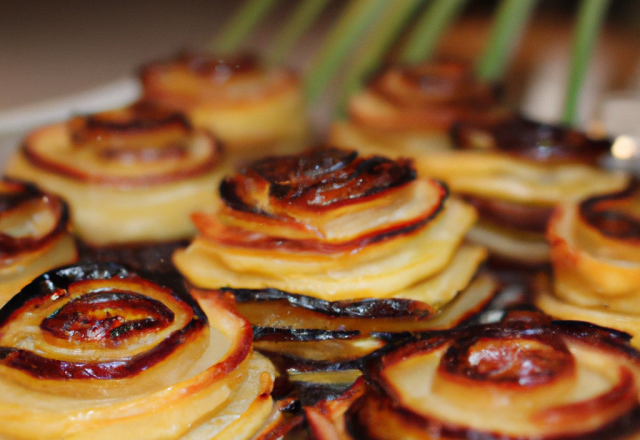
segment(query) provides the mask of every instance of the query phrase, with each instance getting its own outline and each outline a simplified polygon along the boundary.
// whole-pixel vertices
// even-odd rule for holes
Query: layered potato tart
[[[360,381],[334,404],[326,401],[308,410],[311,431],[316,439],[448,439],[635,439],[640,438],[639,400],[640,354],[629,346],[620,333],[581,322],[552,322],[548,317],[532,312],[511,312],[503,322],[420,335],[386,355],[366,372],[366,380]]]
[[[6,178],[0,178],[0,306],[4,304],[34,278],[44,272],[58,266],[69,264],[76,261],[77,253],[73,238],[68,230],[69,216],[68,209],[65,203],[55,196],[43,192],[33,185]]]
[[[148,64],[142,68],[140,76],[143,86],[143,100],[154,102],[185,113],[194,126],[210,130],[224,143],[230,154],[239,159],[246,159],[248,155],[263,155],[267,153],[288,152],[301,149],[306,143],[309,132],[309,124],[298,78],[289,70],[261,65],[255,56],[243,55],[219,57],[201,53],[183,53],[173,59]]]
[[[363,152],[381,154],[396,157],[419,157],[452,148],[449,133],[452,125],[459,120],[491,120],[501,117],[508,110],[498,105],[498,88],[489,83],[478,80],[474,75],[470,65],[448,59],[414,65],[393,65],[376,76],[363,91],[351,97],[348,106],[348,118],[333,125],[329,139],[332,144],[357,149]]]
[[[233,302],[221,296],[193,299],[184,291],[174,291],[113,264],[85,264],[65,267],[48,272],[34,280],[0,310],[0,437],[10,439],[246,439],[258,432],[271,413],[274,370],[270,362],[252,351],[252,326],[234,310]]]
[[[461,122],[453,129],[453,136],[457,149],[417,159],[419,169],[446,182],[453,191],[475,206],[481,219],[468,235],[471,241],[487,247],[496,261],[523,266],[534,266],[547,264],[549,260],[549,247],[544,234],[554,206],[563,201],[576,200],[592,195],[620,190],[628,186],[628,177],[625,173],[605,171],[597,167],[597,158],[609,152],[611,144],[606,140],[592,140],[582,133],[571,129],[535,122],[517,115],[488,125]]]
[[[316,329],[329,340],[341,332],[344,338],[367,335],[374,331],[396,331],[435,326],[452,326],[489,299],[495,288],[493,281],[485,276],[472,281],[485,255],[484,249],[462,243],[465,234],[476,219],[474,208],[449,195],[446,186],[435,179],[418,178],[410,160],[392,160],[379,156],[360,157],[356,151],[334,148],[312,149],[297,155],[267,157],[251,164],[221,183],[220,194],[224,203],[216,214],[198,213],[192,217],[200,233],[187,249],[175,251],[173,262],[179,270],[196,289],[227,289],[237,296],[240,311],[257,327],[303,330],[303,335],[295,332],[278,341],[281,348],[287,340],[304,341],[307,329]],[[322,349],[318,356],[328,356],[328,350]],[[470,292],[458,295],[469,287]]]
[[[7,175],[37,183],[41,187],[60,196],[69,204],[74,234],[89,248],[119,247],[161,243],[168,244],[187,239],[196,233],[189,216],[193,212],[216,204],[215,190],[222,176],[224,164],[220,146],[210,133],[194,128],[181,114],[166,110],[147,103],[137,103],[127,107],[86,116],[78,116],[66,122],[43,127],[28,135],[19,151],[10,160],[6,168]]]
[[[635,336],[640,335],[640,191],[636,185],[626,191],[588,198],[581,201],[562,204],[556,209],[549,225],[548,236],[551,247],[551,258],[554,276],[552,283],[545,279],[538,279],[536,304],[551,315],[562,319],[582,320],[623,331]],[[638,341],[635,337],[631,342],[638,347]]]

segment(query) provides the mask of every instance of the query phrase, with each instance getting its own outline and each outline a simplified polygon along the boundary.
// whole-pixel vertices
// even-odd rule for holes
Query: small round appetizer
[[[87,246],[96,248],[173,242],[187,239],[196,233],[189,216],[192,212],[213,206],[216,202],[215,190],[222,176],[220,147],[209,133],[196,129],[181,115],[142,102],[125,108],[74,118],[67,122],[43,127],[28,135],[21,149],[7,164],[6,175],[31,181],[63,198],[70,206],[73,233]]]
[[[143,99],[184,112],[195,126],[210,130],[220,139],[232,156],[246,160],[248,155],[293,151],[305,145],[309,131],[309,125],[298,79],[293,73],[285,69],[265,67],[253,56],[217,57],[205,54],[184,53],[171,60],[147,64],[141,70],[141,80],[143,84]]]
[[[417,158],[418,169],[445,181],[453,191],[475,206],[481,219],[469,234],[470,240],[487,247],[496,261],[527,266],[547,264],[549,260],[549,247],[544,234],[554,206],[563,201],[579,199],[591,195],[613,192],[625,188],[628,184],[627,174],[605,171],[597,167],[597,158],[609,152],[610,142],[592,140],[580,132],[566,128],[539,123],[520,117],[514,117],[486,126],[465,122],[458,123],[453,132],[457,150],[434,154],[425,159]]]
[[[486,121],[500,117],[507,112],[505,108],[498,106],[498,95],[496,87],[475,77],[469,65],[448,60],[442,60],[410,66],[395,65],[385,70],[373,79],[365,90],[349,99],[348,120],[335,123],[331,132],[330,140],[331,144],[355,148],[363,152],[389,155],[393,157],[418,157],[451,148],[449,133],[451,126],[460,120]]]
[[[270,394],[275,370],[266,359],[252,352],[251,325],[232,308],[233,302],[213,295],[197,303],[185,292],[176,292],[132,273],[120,266],[108,264],[84,264],[52,270],[35,279],[0,310],[0,437],[26,439],[246,439],[260,429],[270,414],[272,406]]]
[[[471,282],[485,256],[485,249],[462,244],[463,237],[475,220],[475,211],[472,207],[450,196],[445,185],[433,179],[418,178],[410,160],[392,160],[379,156],[359,157],[356,151],[327,148],[307,151],[297,155],[269,157],[256,161],[221,183],[220,190],[223,205],[216,214],[198,213],[192,216],[200,232],[188,248],[174,253],[174,265],[198,289],[229,288],[238,297],[240,311],[255,325],[276,328],[319,329],[328,332],[348,332],[362,336],[374,331],[400,331],[422,326],[452,326],[485,301],[493,293],[494,283],[485,277]],[[444,307],[462,298],[466,297],[458,307]],[[471,284],[472,294],[458,296]]]
[[[640,334],[640,189],[636,186],[623,192],[591,197],[584,200],[559,206],[552,217],[548,231],[548,237],[551,248],[551,258],[554,275],[553,286],[546,280],[539,280],[536,304],[551,315],[562,319],[581,320],[627,332],[635,337]],[[631,341],[637,346],[639,341],[635,338]]]
[[[0,306],[4,304],[35,277],[48,270],[75,262],[77,258],[77,253],[73,238],[68,231],[69,214],[66,204],[56,197],[41,191],[33,185],[2,177],[0,181]]]
[[[640,407],[638,389],[640,378],[640,353],[632,349],[619,333],[581,322],[552,322],[542,315],[529,312],[516,312],[508,315],[504,322],[427,335],[388,354],[368,374],[368,386],[346,413],[348,431],[355,439],[485,439],[489,440],[508,439],[530,440],[565,439],[636,439],[640,434]],[[331,429],[314,429],[320,433],[319,439],[330,439]],[[337,412],[334,421],[344,424]],[[362,390],[350,390],[357,395]]]

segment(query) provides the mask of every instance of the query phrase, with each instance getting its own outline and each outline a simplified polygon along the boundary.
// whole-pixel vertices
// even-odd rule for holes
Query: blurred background
[[[213,0],[130,1],[90,2],[82,0],[47,0],[16,1],[0,0],[0,118],[31,105],[64,97],[116,82],[124,78],[134,78],[138,67],[145,62],[170,57],[183,48],[205,49],[242,2]],[[571,36],[579,2],[575,0],[539,0],[507,72],[505,80],[508,101],[540,119],[555,120],[560,112],[567,73]],[[597,112],[600,104],[614,94],[634,95],[640,87],[640,44],[640,3],[636,0],[611,0],[605,27],[598,39],[581,102],[580,119],[586,125]],[[474,60],[482,50],[498,2],[490,0],[470,0],[452,27],[444,33],[437,47],[437,53]],[[324,35],[346,4],[345,0],[333,0],[295,49],[288,62],[293,68],[303,71],[308,68]],[[271,37],[299,1],[283,0],[262,21],[243,46],[259,52],[267,48]]]

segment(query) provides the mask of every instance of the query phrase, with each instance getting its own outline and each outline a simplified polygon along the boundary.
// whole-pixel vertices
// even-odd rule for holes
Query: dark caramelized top
[[[384,71],[371,82],[371,89],[390,100],[405,105],[446,104],[462,104],[481,107],[491,106],[497,103],[497,90],[492,84],[477,80],[469,64],[451,60],[439,60],[434,62],[408,66],[394,66]]]
[[[174,321],[174,313],[167,307],[159,301],[137,293],[117,290],[106,291],[102,290],[88,294],[72,300],[57,310],[51,315],[43,320],[40,325],[41,329],[56,337],[72,342],[90,342],[112,347],[117,345],[123,340],[135,333],[161,329],[165,328]]]
[[[583,221],[595,228],[607,237],[629,241],[635,243],[640,243],[640,187],[637,185],[626,190],[613,194],[590,197],[579,204],[579,215]]]
[[[536,162],[549,163],[584,163],[595,164],[600,156],[609,152],[611,145],[609,140],[596,140],[588,138],[584,133],[565,127],[536,122],[518,115],[512,117],[499,119],[490,124],[473,123],[468,121],[461,122],[452,128],[452,136],[456,147],[462,149],[482,149],[490,151],[501,151],[518,157]]]
[[[147,161],[158,160],[174,156],[178,157],[186,155],[186,144],[192,129],[191,125],[181,113],[168,110],[147,102],[138,102],[126,108],[83,116],[78,116],[69,121],[72,141],[76,147],[90,147],[98,150],[100,156],[106,159],[126,161]]]
[[[417,176],[410,160],[392,160],[377,156],[365,158],[358,157],[356,152],[332,148],[310,150],[294,156],[268,157],[252,164],[233,177],[225,179],[221,184],[220,193],[227,206],[237,210],[255,212],[260,209],[252,199],[256,189],[265,188],[267,196],[281,204],[294,205],[315,209],[331,208],[355,201],[413,181]]]
[[[40,214],[42,210],[48,210],[55,219],[48,230],[41,231],[35,235],[31,234],[25,235],[16,235],[0,230],[0,259],[11,258],[20,252],[34,250],[44,246],[65,232],[68,226],[69,216],[67,205],[58,198],[40,191],[37,187],[31,184],[20,182],[5,177],[0,180],[0,219],[5,220],[14,217],[21,223],[30,221],[31,217]]]
[[[200,77],[206,78],[212,82],[221,84],[226,82],[235,76],[254,72],[258,72],[262,70],[257,58],[255,55],[247,54],[243,54],[220,56],[204,53],[182,52],[175,58],[167,61],[151,63],[145,66],[141,70],[141,75],[143,79],[153,71],[160,71],[174,69],[183,69]]]
[[[184,290],[178,294],[129,272],[119,265],[86,263],[53,270],[38,277],[5,305],[0,311],[0,364],[23,372],[35,378],[56,380],[81,379],[122,379],[134,376],[168,357],[183,345],[199,337],[207,326],[207,317],[197,304]],[[15,332],[15,326],[23,322],[27,327],[38,321],[40,332],[30,328],[28,337]],[[29,337],[39,348],[35,350],[24,348],[20,338]],[[71,350],[70,358],[62,359],[56,354],[60,349]],[[136,346],[135,354],[130,354],[128,346]],[[164,336],[156,336],[163,330],[168,330]],[[57,347],[50,353],[49,344]]]

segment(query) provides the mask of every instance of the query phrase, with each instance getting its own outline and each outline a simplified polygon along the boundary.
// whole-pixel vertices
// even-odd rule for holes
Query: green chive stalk
[[[391,46],[398,38],[406,24],[424,0],[404,0],[398,3],[394,2],[389,4],[375,26],[371,28],[364,40],[355,62],[347,73],[339,106],[339,116],[344,116],[348,98],[361,88],[366,78],[377,69]]]
[[[330,0],[303,0],[295,10],[276,36],[272,46],[267,57],[270,62],[276,65],[280,65],[284,63],[301,37],[312,25],[323,11]]]
[[[503,76],[507,63],[534,8],[537,0],[502,0],[496,13],[496,17],[494,23],[488,42],[482,55],[476,67],[476,72],[477,76],[485,80],[492,81],[497,81]]]
[[[608,8],[610,0],[582,0],[578,14],[577,24],[573,36],[571,58],[571,64],[562,120],[563,125],[571,126],[576,123],[577,108],[581,89],[585,79],[589,63],[596,39]]]
[[[380,14],[393,0],[352,0],[347,6],[335,26],[330,30],[305,79],[305,92],[308,103],[314,103],[322,94],[325,88],[340,68],[343,62],[366,29],[372,25]]]
[[[399,61],[408,64],[415,64],[430,58],[433,53],[437,43],[443,32],[456,18],[468,0],[434,0],[432,4],[427,8],[416,24],[409,36],[406,44],[399,56]]]
[[[210,48],[214,53],[221,54],[228,54],[236,52],[242,43],[246,38],[255,28],[261,19],[275,4],[277,0],[247,0],[237,13],[232,17],[216,39],[211,43]]]

